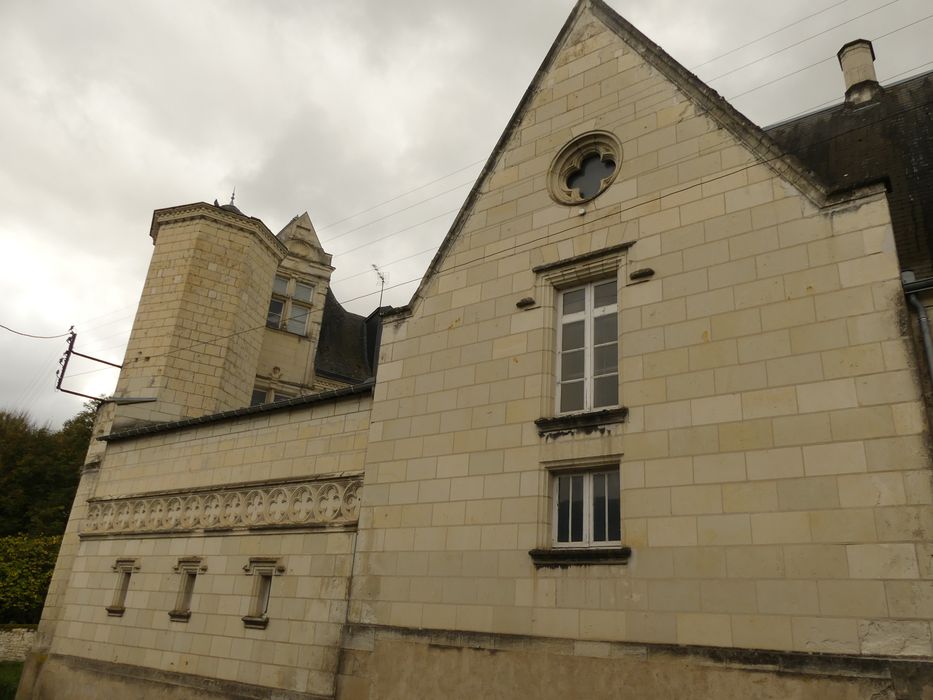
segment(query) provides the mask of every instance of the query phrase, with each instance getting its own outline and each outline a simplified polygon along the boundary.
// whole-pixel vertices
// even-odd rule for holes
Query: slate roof
[[[350,386],[268,403],[248,406],[193,418],[187,418],[169,422],[147,424],[100,436],[96,439],[107,442],[111,442],[230,420],[242,417],[294,408],[343,399],[372,392],[375,383],[373,379]]]
[[[329,288],[325,300],[321,330],[315,360],[315,373],[353,383],[362,382],[374,375],[374,359],[377,345],[378,317],[375,312],[368,318],[348,312],[341,306]]]
[[[885,87],[877,101],[858,106],[842,104],[764,129],[771,137],[813,171],[833,189],[844,189],[885,179],[890,187],[888,196],[901,270],[914,270],[918,278],[933,277],[933,71]]]

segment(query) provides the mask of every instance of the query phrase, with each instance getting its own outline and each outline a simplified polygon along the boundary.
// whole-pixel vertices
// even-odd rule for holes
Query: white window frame
[[[604,465],[585,469],[560,470],[551,472],[552,525],[551,532],[551,545],[556,549],[579,548],[615,548],[621,546],[621,473],[618,465]],[[593,477],[598,475],[614,473],[618,476],[620,486],[619,501],[620,506],[619,521],[620,538],[615,540],[599,541],[593,541]],[[558,509],[558,491],[560,477],[582,476],[584,492],[583,501],[583,539],[579,541],[559,542],[558,537],[559,518]],[[607,512],[606,527],[609,527],[608,512],[608,497],[606,501]]]
[[[618,386],[616,404],[594,407],[594,352],[593,331],[595,318],[615,314],[617,326],[616,346],[617,350],[615,375],[617,384],[619,380],[618,335],[619,324],[618,313],[618,276],[595,279],[584,284],[557,290],[556,348],[556,368],[555,411],[557,415],[568,415],[576,413],[610,409],[619,407]],[[561,411],[562,380],[561,373],[562,367],[561,360],[563,340],[563,328],[565,323],[584,320],[584,357],[583,386],[584,392],[582,408]],[[595,308],[595,287],[611,280],[615,280],[616,285],[615,304]],[[564,295],[581,289],[585,290],[585,299],[584,310],[567,316],[563,314]]]
[[[282,303],[282,311],[278,324],[270,324],[267,310],[267,327],[290,333],[294,335],[307,336],[309,331],[310,316],[314,299],[315,287],[311,282],[277,273],[274,278],[286,280],[286,290],[284,294],[273,291],[270,301],[270,305],[275,301]],[[305,310],[307,313],[303,331],[299,332],[289,329],[288,324],[293,315],[293,311],[295,307]],[[296,289],[299,284],[309,288],[310,292],[309,299],[305,300],[295,298]]]

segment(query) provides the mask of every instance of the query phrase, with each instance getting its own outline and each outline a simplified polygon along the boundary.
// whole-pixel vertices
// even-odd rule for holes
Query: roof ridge
[[[386,317],[407,314],[422,295],[424,289],[445,256],[447,251],[462,228],[478,197],[482,185],[491,174],[500,154],[511,137],[522,116],[535,93],[535,89],[542,79],[555,58],[559,47],[571,30],[588,0],[578,0],[551,45],[503,130],[466,198],[412,296],[408,304],[402,307],[397,307],[386,313]]]
[[[407,305],[395,309],[386,316],[399,316],[408,314],[423,296],[424,291],[462,229],[485,183],[527,109],[541,82],[551,67],[560,49],[585,10],[589,9],[596,18],[628,45],[652,67],[658,70],[690,100],[702,108],[723,128],[729,131],[746,148],[760,158],[761,164],[771,169],[776,175],[798,187],[804,195],[818,206],[824,206],[832,201],[832,194],[826,183],[794,156],[783,152],[778,143],[759,126],[747,118],[720,95],[610,7],[602,0],[578,0],[548,51],[518,104],[439,248]]]
[[[686,96],[701,105],[720,126],[739,138],[740,142],[753,153],[760,156],[763,163],[781,177],[800,187],[804,195],[819,205],[824,204],[829,194],[828,185],[793,155],[785,153],[776,141],[766,133],[762,127],[754,123],[727,100],[634,26],[602,0],[584,0],[592,5],[595,15],[618,35],[650,65],[659,70],[677,87],[686,92]]]

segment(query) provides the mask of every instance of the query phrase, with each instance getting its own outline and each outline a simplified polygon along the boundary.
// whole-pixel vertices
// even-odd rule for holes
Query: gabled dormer
[[[324,251],[307,212],[294,217],[275,237],[288,251],[275,272],[269,297],[266,324],[251,400],[252,404],[265,403],[311,393],[314,375],[314,361],[330,279],[333,269],[331,262],[332,256]]]

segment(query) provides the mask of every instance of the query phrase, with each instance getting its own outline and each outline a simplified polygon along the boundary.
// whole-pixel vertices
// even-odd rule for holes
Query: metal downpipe
[[[901,275],[902,284],[909,303],[916,310],[922,336],[929,376],[933,381],[933,338],[931,334],[929,318],[925,307],[918,297],[919,292],[933,289],[933,279],[929,278],[921,280],[916,280],[914,273],[910,271],[904,271]]]
[[[933,379],[933,338],[931,338],[931,333],[929,319],[926,309],[915,294],[909,294],[907,298],[909,303],[913,306],[917,313],[924,345],[928,372]]]

